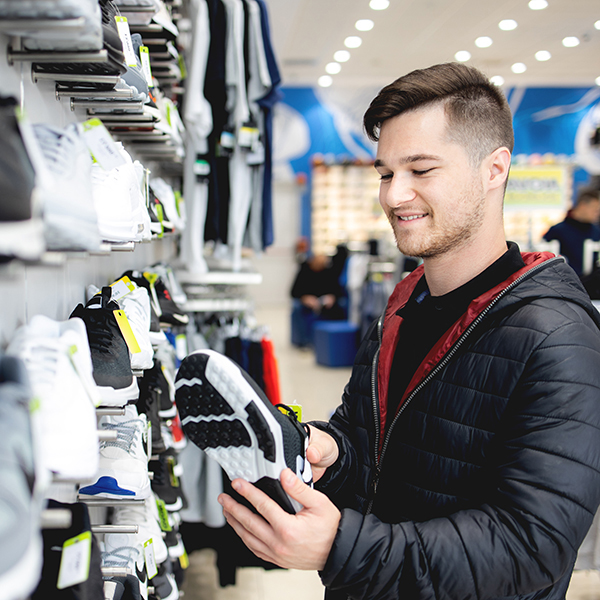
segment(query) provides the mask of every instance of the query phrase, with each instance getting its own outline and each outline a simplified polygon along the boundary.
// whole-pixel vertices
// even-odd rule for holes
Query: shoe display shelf
[[[371,162],[335,163],[325,163],[315,159],[312,164],[311,183],[311,239],[313,251],[319,254],[334,254],[337,246],[342,243],[349,245],[365,245],[369,239],[383,239],[391,236],[387,219],[382,213],[378,202],[379,177]]]

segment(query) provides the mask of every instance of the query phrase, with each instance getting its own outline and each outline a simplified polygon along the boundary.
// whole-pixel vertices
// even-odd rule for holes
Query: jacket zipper
[[[375,413],[376,432],[375,441],[375,472],[372,482],[372,496],[364,515],[370,514],[376,493],[381,472],[381,465],[385,455],[394,426],[410,402],[446,365],[462,345],[467,338],[481,322],[497,302],[523,280],[529,277],[542,268],[554,262],[561,262],[565,259],[555,257],[536,266],[522,275],[503,290],[489,304],[474,320],[463,333],[450,350],[429,374],[410,394],[400,408],[391,424],[385,437],[381,452],[379,455],[379,441],[380,433],[378,407],[375,396],[376,385],[372,382],[373,398]],[[374,359],[372,377],[376,376]],[[379,342],[381,348],[381,334]],[[376,354],[376,358],[379,353],[379,348]],[[381,331],[381,325],[378,330]]]

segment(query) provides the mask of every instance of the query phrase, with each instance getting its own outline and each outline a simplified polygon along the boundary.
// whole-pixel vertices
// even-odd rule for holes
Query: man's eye
[[[413,170],[413,174],[417,175],[418,176],[425,175],[435,169],[431,168],[428,168],[430,169],[420,170]]]
[[[391,180],[391,179],[393,175],[391,173],[389,174],[381,174],[380,176],[380,180],[383,181]]]

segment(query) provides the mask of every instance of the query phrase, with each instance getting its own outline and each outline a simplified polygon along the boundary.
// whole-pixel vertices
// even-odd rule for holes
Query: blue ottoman
[[[345,367],[352,366],[357,351],[358,341],[358,326],[348,321],[320,321],[315,324],[314,329],[314,345],[317,363],[321,365],[332,367]]]

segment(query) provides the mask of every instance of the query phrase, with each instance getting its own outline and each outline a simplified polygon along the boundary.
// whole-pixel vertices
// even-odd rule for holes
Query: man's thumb
[[[314,495],[316,492],[293,473],[291,469],[288,468],[281,472],[281,481],[283,489],[286,493],[305,507],[309,507],[314,504]]]

